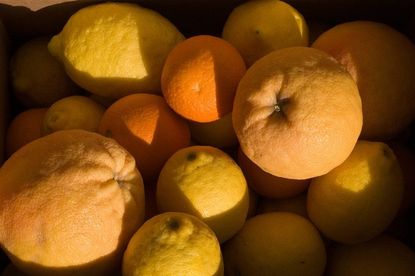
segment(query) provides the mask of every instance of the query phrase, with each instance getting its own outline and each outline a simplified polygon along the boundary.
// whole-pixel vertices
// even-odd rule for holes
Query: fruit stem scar
[[[274,111],[276,112],[280,112],[281,111],[281,107],[277,104],[275,104],[274,107]]]
[[[168,227],[172,230],[177,230],[179,228],[180,224],[176,219],[172,219],[168,221]]]
[[[189,154],[188,152],[187,159],[188,161],[192,161],[196,159],[196,153],[194,152],[190,152]]]
[[[274,110],[275,112],[280,113],[284,115],[284,109],[283,111],[284,106],[286,106],[289,102],[290,101],[289,98],[285,98],[283,99],[277,99],[275,104],[274,105]]]

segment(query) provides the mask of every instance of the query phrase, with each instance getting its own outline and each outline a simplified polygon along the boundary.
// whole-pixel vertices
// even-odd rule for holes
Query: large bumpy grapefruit
[[[31,142],[19,150],[2,165],[0,172],[0,244],[16,267],[31,275],[107,275],[115,269],[130,238],[144,220],[144,191],[141,176],[136,168],[134,159],[126,150],[113,140],[94,133],[81,130],[65,130],[59,131]]]
[[[360,134],[362,123],[362,113],[361,102],[356,84],[348,72],[333,58],[321,51],[305,47],[294,47],[276,51],[262,58],[249,68],[239,84],[234,103],[233,115],[233,124],[242,150],[246,156],[264,171],[279,177],[295,179],[307,179],[326,173],[343,162],[351,152]]]

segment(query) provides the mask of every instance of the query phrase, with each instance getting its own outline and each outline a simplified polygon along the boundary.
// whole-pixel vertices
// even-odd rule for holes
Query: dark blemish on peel
[[[190,161],[192,161],[196,159],[197,155],[195,152],[190,152],[187,156],[187,160]]]
[[[168,225],[169,229],[173,230],[173,231],[177,230],[180,226],[180,225],[179,221],[175,219],[172,219],[168,221]]]

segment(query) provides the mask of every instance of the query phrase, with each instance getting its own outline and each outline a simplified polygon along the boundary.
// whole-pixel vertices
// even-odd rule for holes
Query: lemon
[[[222,34],[223,38],[235,46],[240,52],[248,66],[252,65],[258,59],[273,51],[278,49],[296,46],[308,46],[308,28],[305,19],[298,11],[288,4],[282,1],[276,0],[259,0],[257,1],[250,1],[242,4],[234,9],[230,14],[225,23]]]
[[[123,276],[166,276],[187,275],[191,276],[206,275],[223,275],[223,262],[219,243],[215,235],[209,227],[199,219],[191,215],[177,212],[168,212],[155,216],[144,223],[132,237],[124,254],[123,261]]]
[[[84,8],[72,15],[60,33],[52,38],[49,44],[49,51],[63,63],[67,72],[74,81],[89,92],[108,98],[120,98],[129,94],[141,92],[151,92],[156,93],[160,91],[160,80],[163,63],[167,55],[176,44],[185,39],[172,23],[155,11],[134,4],[124,3],[103,3]]]
[[[384,276],[394,275],[405,276],[410,276],[414,275],[415,269],[415,253],[408,247],[397,239],[384,235],[369,241],[354,245],[337,245],[333,247],[330,253],[327,268],[327,275],[334,276],[367,276],[371,275]]]
[[[317,230],[310,221],[296,214],[285,212],[270,212],[272,213],[261,214],[249,219],[235,237],[226,243],[223,250],[226,275],[233,276],[255,275],[270,276],[275,275],[294,276],[309,276],[313,275],[320,276],[324,272],[326,261],[326,253],[324,244]]]
[[[46,112],[43,119],[42,128],[42,134],[45,135],[59,130],[72,129],[81,129],[94,132],[97,131],[100,121],[105,111],[104,107],[87,97],[83,96],[71,96],[62,99],[54,103]]]
[[[11,59],[10,65],[11,85],[18,101],[26,107],[47,107],[61,98],[80,93],[81,89],[69,78],[61,64],[50,54],[47,47],[49,40],[46,36],[40,38],[36,38],[27,42],[17,49]]]
[[[400,206],[403,194],[403,176],[397,160],[392,150],[386,144],[378,142],[358,141],[353,151],[345,162],[325,175],[313,179],[308,190],[307,201],[307,210],[309,217],[321,232],[334,241],[353,244],[370,240],[384,231],[394,218]]]
[[[221,243],[233,236],[243,225],[246,219],[249,205],[249,194],[247,184],[243,173],[238,165],[224,152],[216,148],[209,146],[192,146],[180,150],[173,154],[165,164],[160,173],[156,191],[157,204],[159,211],[163,212],[170,211],[185,212],[196,216],[204,221],[215,233]]]

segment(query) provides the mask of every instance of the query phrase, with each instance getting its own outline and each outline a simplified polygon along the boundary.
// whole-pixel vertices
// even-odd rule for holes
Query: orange
[[[123,252],[130,238],[142,223],[144,218],[144,192],[142,179],[139,172],[136,168],[134,158],[115,141],[95,133],[82,130],[62,130],[36,140],[24,146],[9,158],[0,169],[0,245],[16,267],[26,273],[33,275],[110,275],[119,263]]]
[[[313,43],[312,47],[322,50],[336,58],[351,74],[358,86],[362,101],[363,113],[363,126],[361,138],[371,140],[385,140],[395,136],[408,126],[415,117],[415,99],[413,91],[415,91],[415,46],[405,35],[384,24],[367,21],[356,21],[338,25],[325,32]]]
[[[243,59],[237,50],[228,42],[220,38],[208,35],[199,35],[190,38],[178,44],[168,55],[162,71],[161,80],[161,85],[163,94],[168,104],[179,114],[185,118],[191,120],[198,122],[211,122],[219,119],[232,111],[233,100],[237,86],[246,69]]]
[[[270,198],[288,198],[299,194],[306,190],[308,186],[310,181],[309,179],[301,180],[287,179],[275,176],[264,171],[249,159],[243,152],[240,147],[238,150],[238,162],[244,172],[247,179],[248,185],[257,193],[263,196]]]
[[[171,155],[179,149],[186,147],[190,144],[190,132],[186,121],[180,117],[170,109],[165,100],[160,96],[149,94],[141,93],[127,96],[120,99],[110,106],[105,112],[100,123],[98,131],[102,134],[113,138],[129,151],[134,156],[138,168],[142,174],[145,181],[154,181],[165,162]]]
[[[38,108],[34,109],[29,109],[20,113],[13,119],[9,126],[7,130],[6,139],[6,153],[8,157],[17,150],[26,144],[32,141],[41,137],[41,131],[43,119],[45,115],[47,108]]]
[[[232,115],[233,125],[242,150],[248,158],[265,171],[276,176],[293,179],[306,179],[318,176],[326,173],[343,162],[351,152],[359,136],[362,125],[362,115],[361,102],[356,84],[348,72],[333,58],[321,51],[305,47],[294,47],[279,50],[265,56],[250,67],[240,82],[236,93]]]

